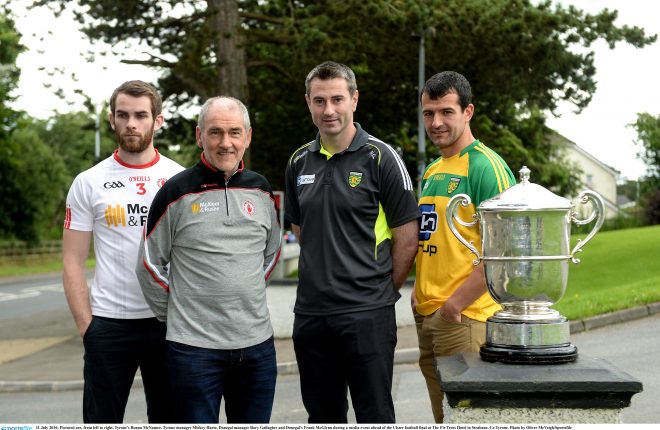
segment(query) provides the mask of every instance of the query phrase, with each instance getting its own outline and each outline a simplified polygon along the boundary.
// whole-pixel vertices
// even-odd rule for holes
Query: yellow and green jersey
[[[422,193],[418,203],[421,215],[418,252],[416,262],[416,280],[417,312],[423,315],[430,315],[442,306],[449,297],[458,289],[473,270],[473,261],[476,257],[453,235],[448,226],[445,215],[447,204],[452,197],[458,194],[468,194],[473,202],[466,207],[459,205],[457,211],[458,216],[465,221],[471,221],[480,203],[500,193],[515,183],[515,177],[505,162],[499,155],[476,139],[473,143],[454,156],[447,158],[438,158],[426,169],[422,184]],[[486,292],[462,312],[464,315],[475,320],[484,321],[500,308]],[[473,243],[481,252],[480,233],[478,224],[472,227],[465,227],[455,223],[458,230],[466,240]]]

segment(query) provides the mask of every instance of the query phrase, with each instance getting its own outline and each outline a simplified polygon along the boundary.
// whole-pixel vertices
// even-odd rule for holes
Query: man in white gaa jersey
[[[163,124],[161,97],[153,86],[141,81],[127,81],[114,91],[110,101],[109,121],[115,133],[118,148],[111,156],[76,177],[68,193],[63,233],[64,288],[68,303],[84,344],[84,372],[83,419],[85,423],[121,423],[135,373],[140,368],[147,402],[147,415],[150,423],[173,422],[172,405],[166,367],[165,325],[156,319],[144,299],[134,269],[141,235],[153,197],[166,180],[184,168],[158,153],[153,144],[153,135]],[[86,281],[85,264],[93,235],[96,260],[95,276],[89,289]]]

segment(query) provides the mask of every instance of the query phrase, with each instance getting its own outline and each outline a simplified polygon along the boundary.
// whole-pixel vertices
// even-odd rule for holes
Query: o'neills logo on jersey
[[[293,159],[293,163],[295,163],[301,158],[307,155],[308,151],[307,150],[298,155]]]
[[[132,176],[130,177],[129,178],[129,182],[147,182],[151,181],[150,177],[148,176]]]
[[[149,206],[137,204],[127,204],[125,207],[120,204],[113,205],[108,205],[104,213],[106,221],[108,227],[129,227],[144,226],[147,220],[149,208]]]
[[[191,204],[191,210],[193,214],[203,213],[210,212],[218,212],[220,209],[220,202],[199,202]]]

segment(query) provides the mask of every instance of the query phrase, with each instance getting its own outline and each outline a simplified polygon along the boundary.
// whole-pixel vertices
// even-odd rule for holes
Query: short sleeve
[[[380,179],[379,200],[385,212],[389,228],[393,228],[398,227],[406,223],[419,218],[420,214],[414,192],[413,184],[403,161],[390,145],[384,144],[381,151],[382,157],[379,167]]]
[[[94,208],[91,199],[92,189],[87,182],[86,178],[83,174],[79,174],[74,180],[69,190],[66,201],[66,209],[64,227],[66,229],[82,231],[92,231],[94,222]]]

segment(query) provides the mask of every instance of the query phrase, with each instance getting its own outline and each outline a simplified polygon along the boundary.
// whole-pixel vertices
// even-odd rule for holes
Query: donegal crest
[[[362,173],[360,172],[350,172],[349,174],[348,181],[349,185],[353,188],[357,187],[361,182],[362,178]]]
[[[447,192],[448,194],[452,194],[458,187],[460,183],[461,179],[459,178],[451,177],[447,187]]]

